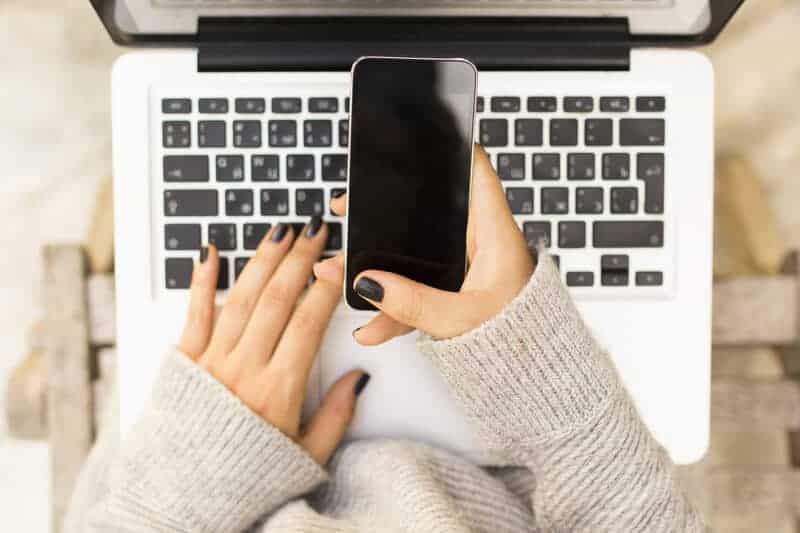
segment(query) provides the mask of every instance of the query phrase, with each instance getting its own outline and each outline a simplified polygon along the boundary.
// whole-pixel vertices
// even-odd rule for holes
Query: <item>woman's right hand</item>
[[[380,344],[415,328],[436,338],[451,338],[470,331],[498,314],[524,287],[534,270],[534,263],[522,234],[511,214],[501,183],[484,150],[476,144],[473,162],[473,180],[467,233],[468,271],[460,292],[449,292],[427,286],[390,272],[370,270],[359,273],[355,280],[355,291],[375,305],[380,311],[369,323],[353,332],[356,341],[364,345]],[[343,264],[342,256],[315,265],[315,273],[319,278],[341,279]],[[331,207],[337,214],[344,215],[346,208],[346,196],[333,199]]]

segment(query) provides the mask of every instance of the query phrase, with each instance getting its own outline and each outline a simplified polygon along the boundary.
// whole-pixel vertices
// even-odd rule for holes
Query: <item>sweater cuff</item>
[[[113,474],[109,516],[136,520],[157,518],[164,530],[178,524],[191,531],[216,532],[241,531],[285,502],[308,492],[326,479],[326,473],[300,446],[254,413],[219,382],[179,351],[173,350],[167,356],[155,385],[150,404],[123,447],[122,455]]]
[[[540,254],[540,261],[527,285],[499,314],[473,331],[451,339],[436,340],[424,335],[419,342],[419,349],[430,356],[491,449],[509,450],[523,443],[553,435],[589,420],[594,412],[609,400],[620,384],[609,358],[596,343],[561,282],[557,268],[548,254]]]

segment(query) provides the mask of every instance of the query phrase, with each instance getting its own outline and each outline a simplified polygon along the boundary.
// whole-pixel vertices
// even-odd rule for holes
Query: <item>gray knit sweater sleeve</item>
[[[240,532],[287,502],[309,492],[327,478],[325,471],[298,445],[252,412],[220,383],[178,351],[172,351],[167,356],[156,383],[148,406],[110,466],[109,491],[88,513],[88,530],[92,532],[146,531],[151,532]]]
[[[604,531],[649,532],[703,532],[702,520],[675,483],[671,461],[646,428],[625,391],[607,354],[594,340],[564,288],[551,258],[544,256],[527,286],[498,316],[463,336],[446,340],[420,339],[420,350],[429,354],[479,431],[488,448],[511,463],[530,467],[537,481],[532,504],[538,527],[543,531],[597,532]]]

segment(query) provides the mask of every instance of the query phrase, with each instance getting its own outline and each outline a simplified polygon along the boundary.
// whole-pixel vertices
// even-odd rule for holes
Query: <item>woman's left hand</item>
[[[279,224],[268,233],[228,294],[220,315],[214,325],[214,302],[219,265],[218,253],[213,246],[209,246],[207,258],[195,265],[192,279],[190,308],[179,348],[225,386],[253,411],[306,449],[319,464],[325,465],[337,447],[351,420],[357,397],[370,377],[358,369],[346,374],[333,385],[317,411],[305,427],[301,429],[301,417],[307,380],[326,328],[342,294],[342,276],[328,275],[325,280],[316,280],[300,302],[315,263],[320,256],[327,237],[327,227],[317,219],[309,223],[295,240],[291,225]]]

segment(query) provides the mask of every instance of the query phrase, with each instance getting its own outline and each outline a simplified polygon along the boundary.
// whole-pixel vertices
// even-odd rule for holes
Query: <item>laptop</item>
[[[702,457],[709,442],[713,172],[713,72],[706,57],[685,47],[711,42],[735,12],[742,0],[202,0],[91,0],[114,41],[137,48],[118,59],[112,77],[118,343],[121,428],[124,435],[140,413],[166,349],[177,340],[186,313],[192,264],[204,243],[215,243],[222,257],[217,299],[220,304],[267,229],[281,220],[301,226],[313,214],[323,214],[331,230],[325,254],[341,253],[346,225],[329,211],[330,195],[346,187],[350,66],[361,55],[469,58],[479,67],[476,138],[487,150],[503,182],[512,212],[530,245],[546,240],[570,291],[593,332],[608,349],[645,422],[676,463],[690,463]],[[372,374],[372,384],[362,397],[347,439],[382,437],[420,440],[484,463],[493,463],[439,376],[415,347],[415,333],[378,347],[359,347],[350,334],[370,316],[342,306],[335,314],[308,384],[307,413],[314,409],[326,389],[345,371],[360,366]]]

